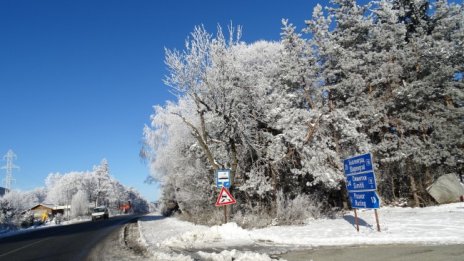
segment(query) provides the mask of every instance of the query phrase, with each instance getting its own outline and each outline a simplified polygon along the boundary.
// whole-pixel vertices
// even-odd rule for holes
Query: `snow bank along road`
[[[25,260],[85,260],[92,249],[114,230],[119,230],[121,226],[139,216],[119,216],[105,220],[52,227],[40,229],[35,229],[28,232],[1,238],[0,239],[0,260],[18,261]]]
[[[173,218],[162,218],[156,215],[148,215],[138,220],[141,234],[141,239],[152,255],[159,260],[192,260],[197,257],[206,260],[227,260],[231,258],[247,260],[270,260],[274,257],[282,257],[282,253],[297,250],[336,246],[349,247],[367,245],[421,245],[425,246],[436,245],[464,245],[464,202],[425,208],[398,208],[386,207],[379,209],[380,225],[383,232],[377,232],[373,210],[358,211],[360,220],[360,233],[355,231],[353,212],[348,212],[344,215],[334,219],[308,220],[306,224],[301,226],[273,226],[261,229],[246,230],[233,223],[210,227],[196,225]],[[454,253],[451,249],[450,255],[456,255],[464,260],[462,251]],[[417,251],[402,249],[406,251]]]

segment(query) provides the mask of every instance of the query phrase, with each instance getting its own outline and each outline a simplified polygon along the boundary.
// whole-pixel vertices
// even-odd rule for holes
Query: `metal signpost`
[[[236,201],[230,193],[228,189],[231,187],[230,169],[218,169],[220,170],[216,170],[216,176],[215,174],[216,183],[216,187],[221,190],[217,199],[215,206],[219,207],[220,206],[224,206],[224,211],[225,223],[227,223],[227,205],[234,204],[236,203]]]
[[[359,233],[359,227],[357,215],[357,208],[374,209],[377,226],[377,229],[380,233],[380,228],[377,210],[380,206],[380,199],[376,192],[377,187],[372,158],[372,154],[368,153],[366,154],[358,155],[344,160],[344,170],[346,177],[346,184],[352,208],[354,209],[356,228]]]

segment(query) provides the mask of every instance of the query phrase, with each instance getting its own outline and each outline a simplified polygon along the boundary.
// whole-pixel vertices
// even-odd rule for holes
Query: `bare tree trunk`
[[[276,172],[272,163],[269,163],[269,165],[271,176],[272,195],[271,208],[271,212],[273,216],[277,216],[277,181]]]
[[[391,177],[391,190],[392,196],[394,201],[398,200],[397,199],[395,192],[396,187],[395,186],[395,180],[393,174]]]
[[[348,195],[347,196],[346,184],[344,180],[342,183],[340,192],[341,196],[342,205],[343,209],[348,209],[348,203],[347,199]]]
[[[417,188],[415,180],[413,175],[411,175],[409,176],[410,180],[410,186],[411,192],[413,196],[414,203],[414,207],[419,207],[420,205],[419,197],[417,193]]]
[[[231,148],[231,156],[232,160],[231,167],[231,177],[232,185],[236,184],[235,183],[235,179],[237,171],[238,163],[237,153],[236,148],[235,142],[231,137],[229,140],[229,144]]]
[[[238,163],[237,154],[235,142],[231,137],[229,140],[229,144],[231,148],[231,157],[232,159],[230,176],[231,184],[231,190],[234,189],[234,188],[236,184],[235,178],[236,176]],[[234,210],[234,205],[230,205],[230,207],[229,216],[236,212]]]
[[[426,180],[424,185],[425,185],[426,188],[432,184],[433,182],[433,178],[431,174],[430,173],[430,167],[426,166],[425,169],[425,176]]]
[[[207,136],[205,120],[204,118],[205,110],[201,108],[201,100],[195,92],[194,96],[195,100],[194,98],[197,108],[197,110],[200,116],[200,121],[201,127],[200,125],[200,130],[199,134],[200,134],[205,143],[207,143]]]
[[[308,128],[307,133],[304,139],[304,144],[305,144],[309,143],[312,139],[315,133],[319,127],[320,122],[322,117],[322,114],[320,114],[320,115],[315,121],[308,124]]]
[[[331,91],[329,91],[328,103],[329,107],[329,111],[332,112],[335,108],[335,103],[333,95]]]

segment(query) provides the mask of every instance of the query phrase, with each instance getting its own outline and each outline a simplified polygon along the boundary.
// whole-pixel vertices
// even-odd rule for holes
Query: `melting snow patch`
[[[241,252],[234,249],[230,251],[226,250],[223,251],[219,253],[212,253],[198,252],[198,255],[203,259],[201,260],[210,261],[233,261],[231,260],[238,261],[267,261],[276,260],[271,258],[268,255],[264,254],[257,253],[251,252]]]
[[[195,261],[191,257],[180,254],[169,254],[162,252],[156,252],[154,253],[153,254],[153,259],[159,261]]]

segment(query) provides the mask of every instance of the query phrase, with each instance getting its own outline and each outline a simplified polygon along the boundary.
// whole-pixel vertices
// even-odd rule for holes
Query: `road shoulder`
[[[110,234],[101,242],[92,249],[86,260],[120,260],[124,261],[145,260],[149,257],[146,249],[140,242],[138,226],[136,219],[134,221],[126,224],[122,227],[114,231]]]

